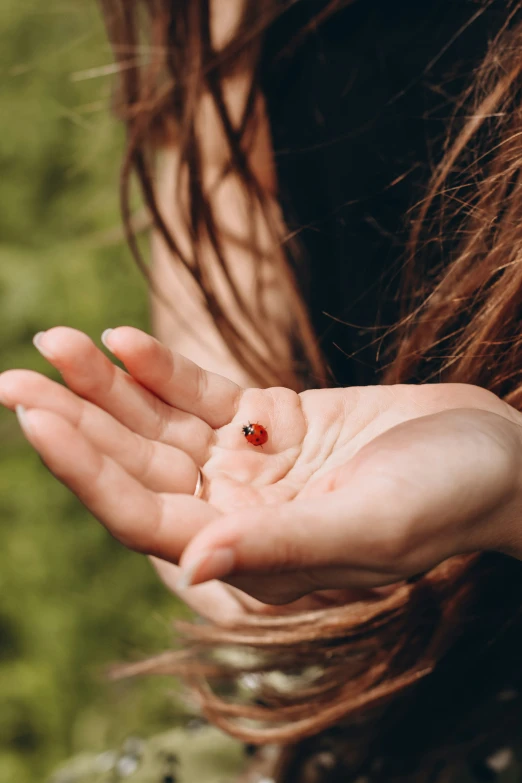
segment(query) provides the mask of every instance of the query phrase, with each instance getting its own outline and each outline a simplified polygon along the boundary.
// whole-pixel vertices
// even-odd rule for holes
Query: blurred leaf
[[[184,712],[174,697],[176,683],[164,679],[108,684],[102,677],[104,667],[115,660],[140,658],[165,648],[171,642],[171,620],[181,607],[160,585],[145,558],[124,551],[47,472],[21,436],[14,416],[3,409],[0,413],[0,520],[2,540],[0,555],[0,781],[26,783],[44,779],[51,768],[71,754],[85,750],[101,750],[129,733],[149,734],[182,721]],[[104,328],[122,323],[148,327],[146,286],[124,246],[98,247],[97,238],[119,223],[117,194],[118,170],[123,135],[109,113],[111,85],[107,78],[75,80],[73,74],[111,62],[95,0],[2,0],[0,7],[0,115],[2,119],[0,161],[0,369],[26,367],[55,375],[30,343],[34,333],[60,323],[83,329],[97,340]]]

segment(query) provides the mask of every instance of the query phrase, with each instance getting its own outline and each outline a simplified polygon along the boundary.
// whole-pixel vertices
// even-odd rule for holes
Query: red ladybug
[[[254,446],[261,446],[267,442],[268,438],[267,429],[258,423],[250,424],[243,426],[242,431],[247,441]]]

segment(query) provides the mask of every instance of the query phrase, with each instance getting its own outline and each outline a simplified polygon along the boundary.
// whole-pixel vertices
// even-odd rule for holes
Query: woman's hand
[[[489,392],[467,385],[388,386],[309,391],[298,395],[288,389],[244,390],[218,375],[207,373],[138,330],[123,326],[106,334],[106,345],[126,366],[128,374],[111,363],[84,334],[60,327],[38,336],[37,347],[61,373],[69,390],[31,371],[10,371],[0,376],[0,399],[11,409],[21,405],[20,418],[25,434],[47,465],[115,536],[129,547],[151,555],[167,584],[178,576],[170,564],[182,563],[182,588],[218,577],[243,592],[207,585],[187,590],[201,595],[200,604],[224,600],[231,618],[239,607],[256,608],[249,596],[268,604],[284,604],[319,591],[380,587],[412,576],[455,554],[492,548],[522,557],[522,534],[520,530],[522,445],[521,415]],[[262,449],[247,444],[241,428],[250,421],[266,426],[270,438]],[[204,473],[204,500],[193,497],[199,467]]]

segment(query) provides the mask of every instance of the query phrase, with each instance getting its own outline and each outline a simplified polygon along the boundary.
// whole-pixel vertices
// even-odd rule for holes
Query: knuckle
[[[172,372],[174,362],[173,359],[173,353],[152,336],[144,333],[140,333],[140,348],[144,359],[153,361],[165,369],[164,371]]]
[[[76,408],[71,422],[77,430],[89,434],[90,427],[89,414],[90,411],[88,403],[82,400]]]
[[[194,394],[194,399],[196,403],[200,403],[205,397],[208,389],[208,380],[207,373],[200,367],[196,365],[195,375]]]
[[[274,559],[276,567],[281,570],[299,569],[304,564],[303,549],[298,536],[294,536],[290,537],[281,533],[274,539],[273,546],[275,555]]]
[[[154,483],[155,472],[156,468],[155,451],[153,442],[147,439],[139,437],[135,434],[134,439],[137,457],[137,465],[133,473],[140,478],[141,483],[148,486]]]
[[[154,502],[153,511],[150,515],[146,526],[139,526],[138,531],[134,535],[134,544],[133,549],[142,553],[153,555],[164,558],[165,538],[166,533],[164,524],[167,517],[165,507],[165,496],[159,493],[154,495]]]
[[[170,435],[173,416],[162,401],[154,397],[152,401],[152,406],[154,410],[155,420],[154,432],[152,437],[156,440],[163,443],[169,443],[171,439]]]

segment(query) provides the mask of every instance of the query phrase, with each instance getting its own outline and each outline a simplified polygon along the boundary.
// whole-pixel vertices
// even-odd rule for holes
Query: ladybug
[[[258,423],[250,424],[243,426],[242,431],[249,444],[256,446],[262,446],[268,441],[268,434],[266,428]]]

